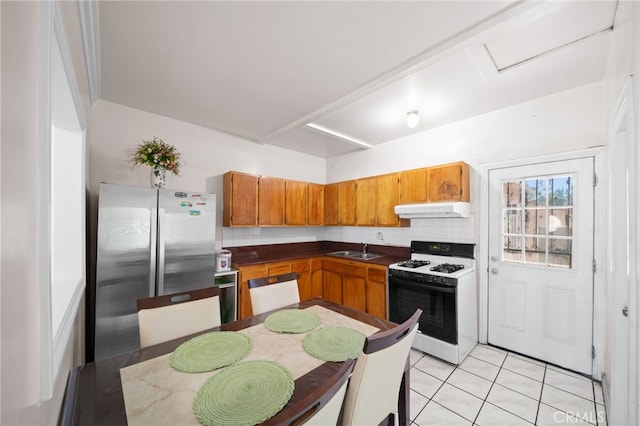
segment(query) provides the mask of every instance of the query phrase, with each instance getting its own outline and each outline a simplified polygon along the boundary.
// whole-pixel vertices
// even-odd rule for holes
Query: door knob
[[[498,274],[498,268],[491,268],[490,272],[493,274]]]
[[[491,256],[491,261],[496,262],[499,260],[498,256]]]
[[[629,307],[625,306],[622,308],[622,312],[623,316],[628,317],[628,308]]]

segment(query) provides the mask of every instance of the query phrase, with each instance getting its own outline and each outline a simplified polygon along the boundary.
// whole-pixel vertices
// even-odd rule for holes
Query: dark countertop
[[[362,251],[362,244],[326,241],[315,241],[313,242],[293,243],[262,245],[234,247],[225,247],[225,249],[231,251],[232,255],[231,259],[233,267],[239,267],[267,263],[325,256],[332,252],[345,250]],[[335,258],[357,261],[368,264],[373,264],[385,266],[410,258],[410,248],[394,246],[368,244],[368,252],[383,255],[382,257],[368,260],[364,260],[335,256]]]

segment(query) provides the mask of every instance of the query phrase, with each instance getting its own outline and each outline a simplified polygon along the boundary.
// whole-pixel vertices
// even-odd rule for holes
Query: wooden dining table
[[[159,378],[154,380],[165,380],[161,374],[177,374],[181,372],[159,372],[169,364],[165,360],[178,346],[198,335],[212,331],[236,331],[255,335],[254,346],[251,353],[256,358],[271,356],[268,342],[277,336],[259,338],[263,322],[273,311],[233,322],[198,333],[81,366],[70,375],[68,389],[63,416],[70,425],[113,425],[144,424],[150,421],[151,417],[144,417],[152,413],[156,416],[153,421],[156,425],[159,420],[174,423],[168,415],[175,415],[176,408],[184,412],[183,423],[192,423],[192,419],[186,419],[191,414],[191,404],[187,402],[178,407],[166,405],[172,398],[158,397],[152,402],[139,400],[147,397],[151,398],[156,386],[151,378],[155,372]],[[320,298],[315,298],[281,309],[307,309],[321,313],[326,322],[354,326],[369,334],[393,328],[396,324],[361,311]],[[301,360],[300,365],[294,366],[295,387],[292,396],[283,410],[299,401],[335,374],[342,363],[316,360],[316,363]],[[407,360],[403,378],[399,392],[398,407],[399,425],[409,424],[409,364]],[[292,357],[303,358],[307,355],[300,352],[299,341],[291,339],[278,341],[278,351],[290,358],[285,363],[292,363]],[[145,383],[141,386],[135,375],[145,376]]]

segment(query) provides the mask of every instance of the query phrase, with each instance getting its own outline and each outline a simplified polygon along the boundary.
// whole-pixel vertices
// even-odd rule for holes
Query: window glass
[[[502,185],[503,237],[503,261],[551,267],[571,268],[572,250],[572,234],[574,213],[573,200],[574,176],[550,176],[504,181]]]

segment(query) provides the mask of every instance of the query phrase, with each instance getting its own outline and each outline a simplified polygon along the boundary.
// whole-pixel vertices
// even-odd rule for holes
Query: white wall
[[[82,363],[84,308],[78,308],[72,338],[64,352],[61,373],[54,384],[53,399],[40,403],[39,339],[39,304],[41,284],[37,266],[41,259],[49,255],[49,248],[41,246],[38,225],[38,213],[42,207],[39,203],[40,198],[39,175],[42,169],[39,163],[40,135],[39,118],[40,38],[42,30],[40,10],[44,2],[0,2],[1,29],[2,97],[1,138],[1,218],[0,335],[2,343],[0,369],[1,405],[0,423],[4,425],[51,425],[57,422],[69,368]],[[76,3],[66,2],[61,5],[74,63],[75,73],[82,78],[84,71]],[[86,87],[80,85],[85,112],[88,104]]]
[[[149,185],[149,168],[141,167],[132,170],[127,162],[128,152],[144,139],[157,136],[174,145],[183,153],[184,166],[180,177],[168,176],[167,188],[214,192],[219,194],[218,211],[217,247],[322,240],[328,240],[409,246],[411,239],[477,242],[477,214],[468,219],[414,220],[409,228],[330,227],[248,228],[221,228],[222,191],[220,176],[230,170],[324,183],[463,160],[471,165],[471,183],[472,205],[474,211],[479,182],[475,168],[484,163],[581,149],[606,144],[603,91],[601,82],[581,87],[386,143],[373,148],[325,160],[268,145],[260,145],[213,130],[101,100],[93,106],[92,144],[90,148],[91,168],[92,218],[95,218],[95,198],[100,181],[144,186]],[[378,239],[378,232],[383,232],[382,240]]]
[[[145,139],[156,136],[175,146],[182,153],[183,165],[180,176],[167,174],[166,188],[217,193],[217,213],[216,246],[245,245],[258,241],[264,244],[285,241],[312,241],[323,235],[317,228],[275,229],[222,229],[222,175],[229,171],[238,171],[267,176],[273,176],[324,184],[326,163],[324,159],[269,145],[262,145],[210,129],[106,101],[98,101],[92,109],[92,142],[90,147],[91,169],[91,218],[95,226],[97,193],[100,182],[145,186],[149,186],[149,168],[139,166],[132,170],[127,161],[130,151]]]
[[[332,158],[327,161],[327,182],[332,182],[464,160],[470,165],[472,217],[468,219],[412,220],[410,228],[328,228],[326,238],[330,240],[377,243],[376,236],[379,231],[384,232],[384,241],[388,244],[408,246],[411,240],[466,242],[478,243],[479,234],[478,229],[479,176],[477,172],[480,165],[502,161],[577,150],[606,144],[606,129],[602,83],[596,83],[552,95],[386,143],[373,148]]]

